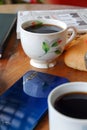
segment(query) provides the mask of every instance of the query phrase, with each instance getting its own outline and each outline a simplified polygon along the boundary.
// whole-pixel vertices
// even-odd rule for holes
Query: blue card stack
[[[16,82],[13,86],[0,96],[0,129],[3,130],[33,130],[36,126],[40,120],[44,115],[47,111],[48,107],[47,103],[47,99],[48,95],[52,89],[61,84],[64,83],[68,82],[68,79],[61,77],[45,73],[39,72],[37,72],[32,70],[28,72]]]

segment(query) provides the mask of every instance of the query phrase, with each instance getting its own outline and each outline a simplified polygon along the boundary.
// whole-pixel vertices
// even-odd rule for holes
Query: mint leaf
[[[43,42],[42,47],[46,54],[49,50],[50,50],[50,49],[49,45],[45,42]]]
[[[55,42],[51,45],[51,47],[55,47],[59,45],[57,44],[59,43]]]
[[[56,50],[55,52],[56,54],[60,54],[62,52],[60,50]]]

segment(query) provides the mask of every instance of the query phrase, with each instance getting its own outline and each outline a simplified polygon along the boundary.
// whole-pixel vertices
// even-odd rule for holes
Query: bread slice
[[[87,52],[87,34],[86,34],[82,36],[78,39],[76,40],[78,41],[75,40],[76,43],[68,49],[66,50],[64,58],[64,61],[67,66],[72,68],[75,69],[83,71],[87,71],[86,67],[86,63],[84,59],[84,57]]]

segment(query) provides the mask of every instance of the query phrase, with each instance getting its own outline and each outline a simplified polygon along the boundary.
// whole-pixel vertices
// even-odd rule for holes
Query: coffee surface
[[[87,119],[87,93],[76,92],[74,93],[68,93],[57,98],[55,102],[54,101],[54,106],[56,110],[65,115],[71,117],[82,119]]]
[[[34,25],[26,27],[25,30],[30,32],[37,33],[53,33],[58,32],[62,30],[62,28],[55,25],[45,24],[37,25],[39,24],[35,25]]]

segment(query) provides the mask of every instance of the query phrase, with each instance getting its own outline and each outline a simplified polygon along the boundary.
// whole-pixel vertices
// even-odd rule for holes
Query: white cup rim
[[[66,120],[70,120],[68,121],[72,120],[74,122],[83,123],[87,123],[87,119],[82,119],[70,117],[63,114],[59,112],[53,107],[52,103],[49,102],[51,102],[51,98],[54,94],[54,93],[60,89],[65,86],[66,87],[72,85],[80,85],[78,84],[86,85],[85,88],[87,86],[87,82],[81,82],[77,81],[79,82],[70,82],[62,84],[58,86],[54,89],[52,90],[48,96],[48,104],[49,106],[49,103],[52,108],[56,113],[57,114],[60,116],[62,116],[60,117]],[[78,92],[76,90],[73,92]],[[84,90],[83,92],[85,92]],[[66,93],[68,93],[67,91]],[[83,86],[82,85],[82,87],[83,87]],[[81,90],[81,92],[82,92],[82,91]]]
[[[24,22],[23,21],[20,27],[22,30],[25,31],[26,33],[31,33],[32,35],[37,35],[38,34],[38,35],[53,35],[53,34],[59,34],[63,32],[67,29],[67,24],[64,22],[60,20],[57,20],[57,19],[52,19],[52,18],[50,19],[43,18],[43,19],[31,19]],[[53,21],[54,23],[51,24],[51,23],[47,23],[52,25],[53,24],[53,25],[57,25],[57,24],[54,24],[55,22],[58,22],[58,26],[62,28],[62,30],[58,32],[53,32],[53,33],[33,33],[33,32],[26,31],[24,28],[27,27],[29,23],[33,21],[41,21],[41,22],[47,21],[48,22],[48,21],[50,22]],[[60,25],[64,25],[64,27]],[[59,25],[59,24],[61,24]],[[24,26],[24,27],[23,26]]]

